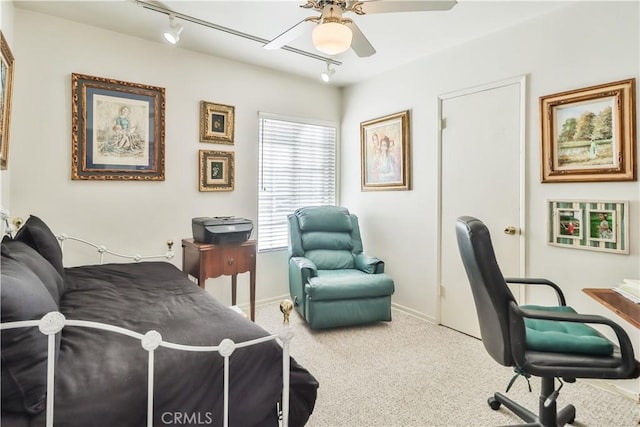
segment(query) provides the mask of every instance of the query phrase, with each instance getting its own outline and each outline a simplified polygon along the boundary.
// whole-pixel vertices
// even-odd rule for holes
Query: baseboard
[[[397,310],[402,312],[413,316],[422,320],[424,320],[434,324],[438,324],[437,323],[434,317],[427,315],[423,313],[401,305],[396,303],[392,303],[391,305],[393,309],[397,309]]]
[[[629,399],[636,402],[640,403],[640,393],[635,393],[631,390],[619,386],[615,384],[604,379],[580,379],[580,381],[585,382],[593,386],[612,393]]]

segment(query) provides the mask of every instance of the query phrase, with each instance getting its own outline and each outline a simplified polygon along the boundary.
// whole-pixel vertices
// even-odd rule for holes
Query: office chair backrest
[[[478,219],[467,216],[459,217],[456,224],[456,233],[459,250],[471,287],[477,312],[483,344],[489,354],[499,363],[505,366],[513,366],[513,360],[511,350],[509,327],[509,301],[516,301],[505,281],[497,263],[489,232],[486,226]]]

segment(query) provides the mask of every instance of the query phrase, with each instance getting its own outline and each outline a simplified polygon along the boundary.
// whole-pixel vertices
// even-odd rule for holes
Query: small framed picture
[[[582,223],[582,211],[579,209],[556,209],[556,236],[568,239],[581,239],[583,230]]]
[[[199,191],[206,192],[234,191],[234,153],[232,152],[209,150],[199,150]]]
[[[611,242],[616,243],[616,210],[596,209],[588,211],[589,239],[593,241]]]
[[[629,254],[629,202],[616,200],[548,200],[548,234],[547,241],[550,245],[622,254]]]
[[[200,106],[200,142],[207,142],[234,145],[234,107],[229,105],[217,104],[205,101],[201,101]]]

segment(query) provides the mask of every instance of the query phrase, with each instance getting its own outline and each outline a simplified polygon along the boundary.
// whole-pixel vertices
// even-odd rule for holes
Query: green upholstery
[[[612,356],[614,347],[613,343],[607,339],[595,329],[583,323],[525,318],[526,338],[526,344],[528,349],[532,350],[563,353],[571,353],[606,356]],[[570,313],[577,313],[570,306],[557,306],[549,307],[533,305],[523,305],[522,308],[536,310]]]
[[[311,328],[315,329],[354,325],[391,320],[391,296],[394,291],[394,283],[390,276],[384,273],[384,263],[378,258],[364,254],[357,216],[350,213],[346,208],[334,206],[302,207],[289,216],[289,277],[290,293],[296,309],[306,320]]]

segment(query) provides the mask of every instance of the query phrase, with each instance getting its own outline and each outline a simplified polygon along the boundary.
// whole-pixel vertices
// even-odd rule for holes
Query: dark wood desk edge
[[[614,295],[620,298],[626,298],[613,290],[609,288],[583,288],[582,291],[601,304],[618,315],[619,316],[627,321],[640,330],[640,321],[629,314],[610,304],[609,302],[599,298],[597,294],[605,294]],[[638,305],[638,309],[640,310],[640,305]],[[634,303],[630,301],[631,303],[636,304]]]

